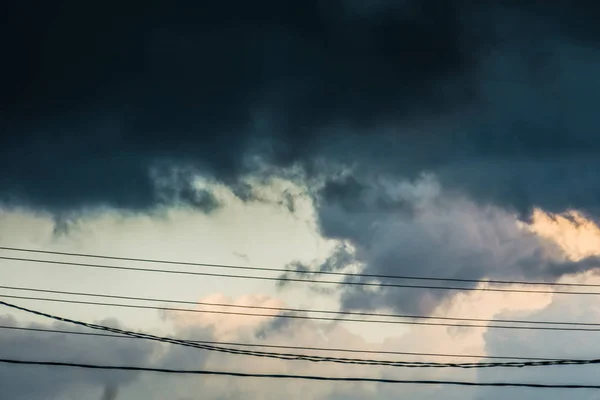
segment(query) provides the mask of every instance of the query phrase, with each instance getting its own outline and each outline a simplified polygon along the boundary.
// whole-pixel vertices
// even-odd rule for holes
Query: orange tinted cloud
[[[533,221],[530,227],[535,233],[554,242],[566,253],[568,257],[575,261],[591,256],[600,255],[600,228],[597,224],[583,216],[580,212],[572,210],[561,214],[555,214],[536,209],[533,214]]]

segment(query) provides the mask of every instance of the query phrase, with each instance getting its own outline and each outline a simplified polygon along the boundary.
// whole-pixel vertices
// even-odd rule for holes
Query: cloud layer
[[[238,378],[173,376],[149,374],[125,374],[119,371],[94,372],[46,368],[22,367],[2,366],[2,394],[12,399],[36,399],[61,400],[75,397],[85,400],[94,400],[111,396],[136,400],[213,398],[233,400],[258,397],[266,400],[282,398],[332,400],[374,397],[385,399],[396,398],[399,390],[408,397],[426,400],[443,397],[452,399],[503,398],[508,394],[522,398],[540,393],[519,389],[479,390],[475,388],[455,388],[431,386],[401,386],[351,383],[245,380]],[[180,338],[292,346],[346,348],[437,353],[589,358],[594,354],[593,334],[578,332],[534,332],[436,327],[413,327],[403,332],[396,331],[384,341],[374,344],[352,330],[351,325],[302,320],[292,320],[282,324],[279,318],[241,318],[229,315],[191,314],[168,312],[163,322],[174,330],[170,335]],[[289,373],[330,376],[364,376],[397,379],[420,379],[552,382],[593,382],[595,366],[583,373],[574,367],[485,371],[461,370],[417,370],[279,360],[229,355],[130,339],[114,339],[0,330],[0,341],[3,357],[27,359],[51,359],[111,364],[142,365],[169,368]],[[549,320],[564,319],[576,321],[585,317],[594,322],[598,316],[598,302],[594,301],[522,294],[504,294],[501,299],[482,298],[470,293],[461,304],[452,305],[446,310],[449,315],[460,313],[474,317],[528,318]],[[261,295],[232,298],[216,294],[199,301],[218,301],[239,305],[283,305],[280,300]],[[432,357],[353,354],[330,351],[329,356],[430,361]],[[70,325],[38,323],[29,326],[39,328],[74,329]],[[7,316],[0,318],[2,325],[16,325],[15,319]],[[464,362],[464,359],[449,357],[434,360]],[[114,321],[102,321],[112,326],[122,326]],[[308,353],[300,350],[280,350],[284,352]],[[561,398],[564,392],[555,392],[556,398]]]
[[[350,1],[284,3],[266,0],[251,5],[227,1],[180,10],[150,2],[141,13],[137,7],[106,2],[101,7],[69,1],[59,7],[32,0],[16,3],[3,15],[2,27],[7,60],[2,77],[0,163],[0,191],[3,201],[57,210],[103,205],[142,210],[162,202],[152,171],[185,167],[233,184],[241,174],[254,171],[257,163],[281,167],[299,164],[310,173],[323,171],[318,165],[351,164],[375,174],[380,170],[411,177],[425,170],[437,173],[443,183],[478,199],[527,211],[536,205],[555,212],[571,206],[595,211],[599,190],[597,183],[599,141],[595,132],[595,105],[599,100],[597,28],[598,7],[582,2],[502,2],[432,1],[376,2],[366,6]],[[184,175],[176,198],[210,211],[212,202],[193,190]]]
[[[426,176],[414,181],[383,179],[376,181],[358,181],[354,176],[331,183],[323,192],[318,208],[320,227],[325,236],[337,238],[348,245],[340,247],[323,263],[312,265],[293,263],[289,265],[290,270],[334,271],[354,271],[350,268],[358,263],[360,272],[368,275],[434,277],[470,279],[473,283],[406,281],[386,278],[348,277],[347,281],[444,286],[471,288],[478,286],[477,281],[490,280],[528,280],[553,282],[565,275],[577,274],[596,269],[600,264],[594,253],[587,253],[585,257],[572,258],[559,241],[561,236],[546,227],[547,235],[535,234],[535,226],[540,232],[545,227],[538,211],[535,215],[533,231],[529,225],[519,222],[516,215],[496,206],[482,206],[473,201],[443,189],[435,179]],[[429,313],[446,300],[460,298],[462,291],[410,289],[345,285],[340,290],[342,307],[349,309],[373,309],[390,308],[415,314]],[[572,226],[563,226],[555,228],[571,238],[576,228]],[[597,226],[580,216],[580,223],[587,222],[589,230]]]
[[[278,268],[296,258],[289,268],[321,271],[358,271],[370,274],[436,276],[452,278],[595,282],[598,264],[600,143],[596,108],[600,101],[600,7],[585,1],[515,1],[390,0],[219,1],[178,8],[149,1],[142,7],[109,1],[97,5],[69,0],[57,5],[35,0],[24,0],[10,4],[0,17],[0,41],[5,61],[0,68],[0,244],[199,261],[240,263]],[[132,315],[123,310],[113,312],[135,327],[170,324],[175,335],[209,339],[329,347],[369,347],[368,337],[388,335],[379,348],[449,352],[547,355],[551,348],[568,357],[593,355],[593,342],[575,335],[522,334],[437,328],[386,329],[274,319]],[[598,306],[593,301],[534,296],[381,288],[362,290],[349,286],[305,300],[290,288],[271,298],[276,289],[261,282],[172,280],[164,297],[194,296],[222,286],[210,300],[237,304],[284,305],[284,298],[316,308],[367,309],[454,316],[596,320]],[[371,397],[397,399],[398,390],[371,385],[272,384],[252,381],[141,377],[131,374],[8,367],[0,365],[0,397],[19,399],[212,398],[311,398],[327,400]],[[162,347],[136,341],[110,342],[89,338],[1,331],[0,348],[3,356],[196,368],[205,366],[275,372],[424,377],[421,371],[396,371],[248,360]],[[113,275],[3,262],[0,275],[6,284],[85,290],[156,297],[163,276]],[[408,388],[402,393],[411,398],[517,398],[523,391],[473,391]],[[574,370],[550,369],[547,374],[506,372],[506,379],[594,380]],[[438,372],[425,376],[491,380],[500,375]],[[16,320],[0,316],[0,323],[13,326]],[[77,308],[78,315],[104,312]]]
[[[109,338],[105,340],[83,336],[3,330],[0,334],[0,346],[2,357],[20,360],[34,360],[116,365],[121,364],[137,364],[141,366],[148,365],[153,354],[154,345],[143,341],[113,340]],[[103,399],[113,399],[119,387],[129,384],[137,378],[137,373],[116,371],[95,371],[46,367],[15,366],[3,363],[0,367],[0,394],[3,398],[19,400],[37,400],[58,399],[65,393],[76,393],[80,391],[88,398],[94,398],[98,392],[104,392]],[[29,324],[32,328],[55,329],[67,329],[81,332],[84,331],[65,324],[38,324]],[[19,326],[11,316],[0,315],[0,323],[5,326]],[[114,321],[102,321],[106,324],[119,327]]]

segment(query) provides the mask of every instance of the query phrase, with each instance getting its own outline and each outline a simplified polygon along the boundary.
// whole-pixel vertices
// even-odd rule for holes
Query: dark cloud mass
[[[150,170],[186,165],[232,184],[241,173],[252,171],[251,154],[274,166],[304,165],[310,173],[317,159],[332,165],[352,163],[365,170],[413,176],[425,170],[437,173],[444,183],[481,199],[525,210],[535,203],[557,210],[568,206],[592,208],[600,193],[595,176],[599,166],[595,105],[600,101],[598,34],[599,7],[590,2],[434,1],[234,1],[202,2],[186,8],[150,1],[140,8],[135,2],[10,1],[1,18],[3,60],[0,95],[0,191],[3,201],[57,210],[102,205],[141,210],[169,200],[157,189]],[[205,210],[214,210],[214,201],[187,185],[174,197]]]
[[[334,181],[325,188],[318,207],[320,227],[325,236],[342,240],[350,246],[338,246],[325,261],[310,266],[294,261],[288,267],[291,271],[282,276],[315,279],[322,272],[350,272],[349,266],[359,266],[361,273],[372,276],[350,276],[345,279],[349,282],[436,286],[471,289],[485,279],[512,281],[530,280],[552,282],[563,276],[595,270],[600,266],[599,257],[590,257],[575,261],[568,258],[554,242],[546,240],[515,223],[515,215],[497,206],[482,206],[467,198],[443,190],[435,179],[425,176],[413,181],[388,179],[367,181],[353,177]],[[403,313],[430,314],[446,301],[460,300],[461,290],[416,289],[380,286],[341,285],[339,289],[341,307],[347,310],[392,308]],[[467,283],[394,279],[389,276],[420,277],[438,277],[475,280]],[[345,199],[351,191],[353,202],[339,202],[339,195]],[[377,279],[373,275],[384,276]]]

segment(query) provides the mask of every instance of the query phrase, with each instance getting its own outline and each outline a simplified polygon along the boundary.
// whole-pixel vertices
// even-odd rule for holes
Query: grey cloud
[[[188,347],[180,346],[169,346],[165,352],[161,355],[159,363],[166,368],[193,369],[201,369],[205,364],[212,353],[208,351],[195,350]],[[191,326],[182,328],[177,330],[177,337],[193,340],[215,340],[212,328],[196,327],[198,326]]]
[[[285,266],[290,271],[281,275],[281,278],[288,278],[292,277],[296,278],[296,275],[301,274],[301,276],[307,279],[313,279],[318,276],[320,272],[335,272],[340,270],[355,262],[355,258],[351,251],[344,245],[338,245],[332,252],[332,254],[325,259],[325,261],[316,266],[310,266],[298,261],[293,261]],[[281,288],[290,282],[282,280],[278,283]]]
[[[0,199],[5,203],[58,210],[98,206],[143,210],[164,202],[149,171],[157,165],[193,165],[198,171],[235,187],[241,174],[254,172],[257,157],[275,168],[301,165],[311,174],[321,174],[320,164],[353,165],[363,170],[413,177],[425,170],[437,173],[445,186],[451,186],[485,202],[493,202],[525,212],[534,204],[558,211],[568,207],[595,209],[600,190],[597,181],[599,142],[595,133],[599,56],[598,6],[582,1],[522,2],[410,1],[325,1],[284,2],[268,0],[250,3],[233,1],[215,2],[181,9],[148,2],[142,11],[132,3],[103,2],[101,7],[67,0],[59,7],[35,0],[13,3],[1,20],[6,62],[2,67],[0,107]],[[183,201],[209,212],[216,203],[204,193],[190,193],[190,184],[169,201]]]
[[[161,168],[154,168],[152,172],[153,181],[155,186],[155,195],[158,199],[157,200],[165,204],[173,203],[187,205],[207,213],[214,211],[221,206],[220,202],[210,190],[205,188],[199,188],[194,185],[195,181],[198,176],[197,172],[192,168],[168,166]]]
[[[544,276],[548,279],[557,279],[565,275],[577,274],[590,271],[597,271],[600,266],[600,258],[596,256],[592,256],[576,261],[571,261],[567,260],[561,261],[549,261],[545,263],[539,263],[539,256],[532,258],[523,260],[519,265],[525,270],[525,275],[535,276],[540,275]]]
[[[291,316],[300,316],[307,317],[309,313],[303,312],[290,312],[288,311],[279,313],[267,322],[263,324],[254,331],[254,338],[262,340],[268,340],[268,338],[281,333],[284,332],[291,334],[296,330],[300,328],[304,325],[308,325],[311,323],[304,319],[298,319],[288,318]]]
[[[354,248],[353,252],[339,247],[326,262],[320,265],[309,266],[296,263],[291,267],[312,271],[317,275],[324,271],[347,271],[348,264],[359,263],[362,267],[361,273],[372,275],[442,277],[475,280],[534,280],[551,282],[563,276],[597,269],[600,264],[596,256],[572,262],[555,244],[519,227],[514,215],[494,206],[483,206],[465,198],[445,192],[434,179],[426,177],[413,182],[401,181],[361,182],[361,193],[352,207],[324,197],[319,208],[320,227],[325,234],[345,241]],[[340,290],[342,309],[357,309],[393,308],[400,311],[418,314],[430,312],[444,301],[452,299],[459,291],[392,288],[345,285]],[[347,277],[346,281],[398,283],[395,279],[359,277]],[[386,199],[385,204],[402,204],[406,212],[390,212],[387,206],[382,207],[381,199]],[[472,288],[476,283],[439,283],[439,286]],[[402,281],[401,283],[424,284],[417,281]],[[436,282],[426,282],[432,287]],[[351,186],[356,186],[354,177]]]
[[[587,332],[560,332],[524,331],[517,334],[498,330],[489,330],[485,333],[486,353],[490,355],[519,354],[528,357],[570,358],[583,359],[597,358],[597,349],[594,336]],[[594,365],[587,366],[559,367],[521,369],[517,372],[508,370],[482,371],[478,372],[478,380],[509,380],[559,384],[568,383],[594,384],[600,368]],[[525,312],[504,312],[496,318],[515,318],[537,320],[558,320],[577,322],[585,321],[593,322],[598,320],[598,301],[585,296],[555,296],[551,304],[543,309]],[[511,389],[503,392],[482,388],[478,393],[478,398],[495,399],[510,397],[516,399],[528,399],[537,394],[532,390],[519,390]],[[548,391],[545,397],[551,400],[565,398],[566,391]],[[594,391],[581,391],[576,397],[583,399],[592,399],[597,397]]]
[[[114,400],[117,398],[118,392],[118,387],[116,386],[106,385],[101,400]]]
[[[81,336],[2,330],[0,334],[0,349],[3,357],[26,360],[35,360],[109,364],[148,365],[155,348],[152,344],[144,341],[124,340],[120,341],[108,338],[97,338]],[[62,394],[83,386],[88,393],[101,388],[105,396],[116,396],[118,386],[129,384],[137,378],[137,373],[118,371],[95,371],[46,367],[24,366],[16,366],[4,364],[0,366],[0,394],[2,398],[18,400],[46,400],[57,399]],[[73,329],[73,327],[62,324],[46,325],[35,324],[27,326],[36,328]],[[0,320],[3,325],[18,326],[13,318],[1,315]]]
[[[30,332],[2,329],[0,333],[0,356],[7,358],[112,365],[122,365],[185,369],[203,369],[209,357],[219,360],[221,354],[172,345],[162,347],[155,342],[142,340],[70,335],[55,333]],[[26,366],[16,366],[0,363],[0,397],[13,400],[61,400],[67,398],[81,398],[87,400],[115,400],[123,398],[164,398],[154,392],[145,397],[139,387],[156,385],[169,387],[166,395],[176,399],[177,385],[171,386],[172,380],[167,376],[146,375],[127,371],[95,370]],[[191,325],[182,327],[176,330],[175,337],[195,340],[216,340],[212,327],[204,327]],[[63,330],[84,331],[72,325],[60,323],[48,324],[33,323],[29,324],[18,324],[16,319],[9,315],[0,315],[0,325]],[[116,319],[108,319],[97,323],[107,326],[125,329]]]

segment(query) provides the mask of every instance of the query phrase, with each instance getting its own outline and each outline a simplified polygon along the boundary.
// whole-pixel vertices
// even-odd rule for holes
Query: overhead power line
[[[488,363],[445,363],[387,360],[346,358],[342,357],[327,357],[303,354],[279,353],[248,352],[239,354],[244,355],[259,355],[266,354],[275,356],[273,358],[311,361],[316,362],[329,362],[347,364],[369,365],[374,366],[383,366],[425,368],[425,367],[438,368],[452,367],[461,368],[481,368],[499,366],[505,366],[501,364],[496,365]],[[20,330],[50,333],[54,332],[68,334],[117,338],[150,340],[149,338],[132,336],[127,336],[112,334],[106,334],[90,332],[79,332],[23,328],[14,328]],[[186,340],[178,339],[190,343],[208,343],[213,344],[216,342],[206,341]],[[509,363],[505,367],[523,367],[522,363],[518,362],[513,365]],[[554,362],[563,361],[555,359],[550,361]]]
[[[200,262],[190,262],[167,260],[103,255],[84,253],[66,252],[42,250],[0,246],[0,250],[41,254],[58,255],[74,257],[82,257],[111,260],[140,262],[158,264],[217,268],[258,271],[304,274],[310,274],[345,277],[371,278],[376,279],[392,279],[415,280],[438,281],[472,283],[480,283],[518,285],[533,285],[565,287],[600,287],[600,284],[566,283],[498,280],[484,280],[460,278],[431,277],[402,275],[370,274],[352,273],[329,271],[293,270],[282,268],[271,268]]]
[[[25,258],[0,256],[0,259],[7,260],[51,264],[55,265],[118,270],[159,273],[194,276],[209,276],[213,277],[242,279],[261,280],[280,282],[291,282],[342,285],[352,285],[372,287],[399,288],[438,290],[475,291],[495,292],[518,293],[554,294],[577,295],[596,295],[600,296],[600,292],[565,291],[545,290],[509,289],[485,287],[460,287],[396,284],[380,282],[348,281],[331,281],[312,279],[306,279],[283,277],[271,277],[248,275],[225,274],[204,272],[146,268],[108,265],[74,262],[34,259]],[[487,281],[481,281],[478,283],[484,283]]]
[[[399,384],[438,385],[473,386],[506,387],[516,387],[546,389],[600,389],[600,385],[568,384],[552,384],[530,383],[502,382],[481,382],[461,381],[439,380],[406,380],[379,378],[355,377],[333,377],[310,375],[278,374],[264,374],[227,371],[193,370],[174,369],[128,366],[119,366],[63,362],[45,361],[21,360],[0,358],[0,362],[9,364],[20,365],[33,365],[57,367],[65,367],[107,370],[115,370],[166,373],[171,374],[185,374],[242,377],[277,379],[289,379],[323,381],[354,382],[365,382]]]
[[[457,354],[406,352],[358,349],[293,346],[267,344],[212,341],[185,339],[181,339],[190,342],[217,345],[245,347],[274,348],[278,349],[318,351],[349,353],[376,354],[418,356],[452,358],[491,359],[514,360],[533,361],[551,361],[562,360],[558,358],[536,357],[521,357],[497,356]],[[139,338],[117,334],[109,334],[93,332],[74,331],[55,329],[49,329],[0,325],[0,329],[44,333],[52,333],[98,337],[104,337],[122,339],[137,339]]]
[[[292,360],[318,362],[330,362],[334,363],[415,368],[460,368],[464,369],[504,367],[509,368],[535,367],[573,365],[585,365],[600,364],[600,359],[567,359],[544,361],[507,362],[497,363],[445,363],[377,360],[355,359],[336,357],[325,357],[301,354],[279,353],[253,351],[206,345],[189,341],[137,332],[129,331],[97,324],[93,324],[61,317],[0,301],[0,305],[32,314],[88,328],[150,340],[200,349],[238,355],[244,355],[285,360]]]
[[[304,313],[312,313],[345,316],[345,315],[358,316],[412,319],[441,320],[471,322],[500,323],[510,323],[540,325],[587,326],[594,327],[600,327],[600,323],[559,321],[500,319],[494,319],[474,318],[417,315],[382,313],[376,313],[345,311],[276,307],[245,305],[240,305],[221,303],[202,302],[167,299],[102,294],[94,293],[44,289],[0,285],[0,289],[46,293],[74,296],[81,296],[150,302],[154,302],[176,304],[184,304],[200,306],[220,307],[240,309],[265,310],[281,312]],[[364,320],[333,318],[327,320],[338,320],[358,322],[381,322],[378,320]],[[4,296],[0,293],[0,297]]]
[[[158,306],[151,306],[127,304],[76,300],[60,299],[0,294],[0,298],[5,298],[74,304],[117,307],[121,308],[144,309],[167,311],[190,312],[196,313],[258,317],[273,317],[289,319],[343,322],[374,323],[406,325],[433,326],[439,326],[465,328],[505,329],[528,330],[559,331],[600,332],[600,328],[584,328],[553,326],[529,326],[507,325],[464,324],[455,323],[457,324],[438,322],[402,321],[394,320],[375,320],[353,319],[348,318],[340,319],[329,317],[324,317],[290,314],[270,314],[224,311]]]

